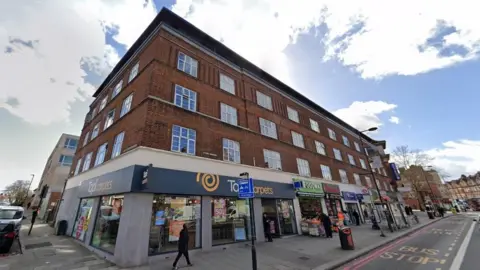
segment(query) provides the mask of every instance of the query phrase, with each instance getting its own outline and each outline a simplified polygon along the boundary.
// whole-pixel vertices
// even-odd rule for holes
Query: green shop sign
[[[311,194],[323,195],[324,193],[323,187],[321,182],[316,182],[299,179],[294,178],[293,180],[295,189],[301,196],[302,193]]]

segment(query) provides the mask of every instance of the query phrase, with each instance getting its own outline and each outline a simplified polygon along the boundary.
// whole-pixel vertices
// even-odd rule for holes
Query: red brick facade
[[[334,180],[340,181],[339,169],[346,169],[350,183],[354,184],[353,173],[364,175],[370,172],[360,168],[359,158],[365,159],[363,154],[355,150],[354,141],[359,142],[358,138],[351,135],[296,103],[278,92],[274,91],[247,75],[243,74],[165,30],[161,30],[139,53],[119,75],[124,80],[122,91],[100,112],[91,120],[87,117],[81,136],[72,171],[75,169],[78,159],[93,151],[92,166],[99,146],[108,141],[108,149],[104,161],[110,159],[114,138],[118,133],[125,131],[122,152],[137,146],[143,146],[167,150],[171,149],[172,125],[178,125],[196,130],[196,155],[210,158],[223,159],[222,150],[222,137],[240,142],[241,164],[264,167],[263,148],[280,152],[283,172],[298,173],[296,157],[308,160],[312,177],[322,177],[320,164],[329,166]],[[175,83],[197,92],[197,112],[191,112],[173,105]],[[177,58],[179,51],[198,60],[198,78],[193,77],[177,69]],[[224,103],[237,109],[238,127],[220,121],[220,103]],[[260,135],[259,116],[276,124],[278,140]],[[221,89],[219,80],[220,72],[235,80],[235,96]],[[272,97],[273,111],[269,110],[257,105],[256,90]],[[120,79],[110,81],[110,85],[101,92],[91,106],[91,111],[98,106],[105,95],[111,96],[112,89]],[[134,93],[131,110],[119,120],[119,115],[123,100],[132,92]],[[100,135],[82,147],[84,136],[100,121]],[[103,132],[103,124],[106,114],[114,107],[116,110],[114,124]],[[293,146],[291,131],[303,134],[305,149]],[[138,60],[140,65],[138,74],[132,82],[126,83],[130,69]],[[289,120],[287,114],[287,105],[299,112],[300,124]],[[321,142],[326,146],[327,156],[317,154],[314,140]],[[333,147],[342,151],[343,162],[334,159]],[[310,127],[310,118],[319,123],[320,133],[313,131]],[[337,142],[329,138],[327,128],[334,130],[337,136]],[[354,156],[356,167],[349,164],[347,153]],[[391,178],[376,174],[377,179],[389,183]],[[350,142],[350,148],[343,144],[342,135],[347,137]],[[365,184],[364,176],[361,181]]]

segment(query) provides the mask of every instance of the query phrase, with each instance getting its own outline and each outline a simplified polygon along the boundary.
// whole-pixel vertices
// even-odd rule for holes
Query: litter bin
[[[350,228],[348,227],[344,227],[339,230],[339,236],[342,250],[354,250],[354,245],[352,233]]]
[[[57,231],[56,235],[66,235],[68,224],[66,220],[61,220],[60,222],[59,220],[57,227]]]
[[[434,212],[432,211],[427,211],[427,216],[428,214],[429,219],[434,219]]]

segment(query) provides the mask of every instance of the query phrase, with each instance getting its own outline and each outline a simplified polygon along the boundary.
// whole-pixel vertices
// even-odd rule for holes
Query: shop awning
[[[297,194],[297,196],[306,197],[316,197],[320,198],[325,196],[325,194],[323,193],[318,193],[302,192],[298,191]]]

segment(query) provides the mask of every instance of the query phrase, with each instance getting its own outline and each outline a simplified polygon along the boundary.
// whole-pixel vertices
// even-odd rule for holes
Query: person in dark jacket
[[[266,237],[268,242],[273,242],[272,236],[270,230],[270,219],[268,218],[266,213],[264,213],[263,216],[263,222],[265,237]]]
[[[332,226],[331,221],[329,217],[329,216],[324,213],[322,213],[320,217],[321,219],[321,221],[324,227],[325,233],[327,238],[333,238]]]
[[[178,261],[182,255],[185,256],[188,266],[192,266],[192,265],[189,258],[188,249],[189,236],[188,235],[188,229],[186,224],[183,224],[183,228],[180,233],[179,237],[178,246],[178,254],[173,264],[173,269],[179,269],[177,266]]]
[[[360,218],[359,214],[355,209],[352,214],[355,219],[356,222],[356,226],[360,226]]]

